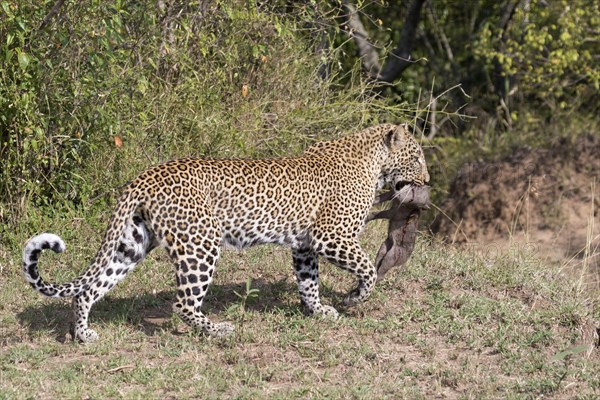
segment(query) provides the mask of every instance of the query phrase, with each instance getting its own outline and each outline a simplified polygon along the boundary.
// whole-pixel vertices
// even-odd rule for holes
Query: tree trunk
[[[384,87],[383,83],[391,83],[397,79],[402,73],[406,69],[415,62],[411,58],[411,53],[414,46],[415,36],[420,19],[422,7],[426,0],[413,0],[410,4],[408,10],[397,46],[389,55],[385,64],[382,68],[379,62],[379,55],[375,46],[369,41],[367,32],[362,23],[355,7],[348,2],[344,2],[344,8],[346,12],[346,20],[345,24],[349,35],[354,39],[358,49],[363,68],[368,75],[373,81],[381,83],[380,90]]]
[[[422,7],[426,0],[413,0],[410,5],[407,14],[397,47],[391,52],[383,69],[379,77],[379,80],[390,83],[397,79],[402,73],[402,72],[415,62],[411,58],[411,53],[414,46],[415,33],[420,19],[420,15]]]

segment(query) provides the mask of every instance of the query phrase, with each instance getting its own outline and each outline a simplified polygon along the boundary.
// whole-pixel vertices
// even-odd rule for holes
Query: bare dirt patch
[[[518,251],[532,251],[542,257],[580,271],[582,266],[597,289],[600,267],[600,221],[598,211],[600,199],[600,138],[593,135],[583,135],[572,141],[562,140],[546,149],[518,148],[511,156],[495,161],[476,162],[464,165],[450,186],[447,198],[440,208],[432,225],[432,230],[452,242],[465,244],[494,256],[500,254],[510,246]]]

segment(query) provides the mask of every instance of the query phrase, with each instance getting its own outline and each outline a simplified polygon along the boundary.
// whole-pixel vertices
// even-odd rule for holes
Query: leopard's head
[[[422,148],[413,135],[410,133],[408,124],[401,124],[399,125],[385,125],[384,139],[387,150],[387,155],[382,168],[380,178],[381,184],[391,184],[394,190],[398,191],[404,186],[408,184],[419,186],[426,184],[430,179],[425,160]]]

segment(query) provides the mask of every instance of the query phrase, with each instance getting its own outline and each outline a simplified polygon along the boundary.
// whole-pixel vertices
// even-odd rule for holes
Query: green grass
[[[486,258],[421,238],[405,269],[391,271],[366,303],[350,309],[342,309],[340,300],[353,283],[349,275],[327,264],[322,264],[322,301],[344,310],[339,321],[306,317],[301,313],[287,248],[260,246],[240,253],[225,251],[204,309],[215,320],[233,320],[237,329],[234,337],[218,340],[194,333],[169,311],[175,290],[172,268],[162,250],[155,251],[133,274],[93,308],[90,324],[102,335],[99,342],[89,345],[74,344],[67,335],[70,318],[70,302],[43,298],[32,291],[19,273],[19,246],[2,248],[0,286],[0,398],[283,398],[467,398],[593,398],[600,393],[600,357],[586,340],[599,318],[596,298],[575,289],[576,285],[554,267],[542,264],[532,254]],[[87,221],[46,220],[50,229],[67,237],[67,252],[57,257],[46,253],[41,261],[41,272],[52,281],[73,278],[98,248],[103,213]],[[363,235],[364,247],[373,255],[384,236],[384,224],[374,222]],[[17,231],[11,243],[22,243],[27,237]]]

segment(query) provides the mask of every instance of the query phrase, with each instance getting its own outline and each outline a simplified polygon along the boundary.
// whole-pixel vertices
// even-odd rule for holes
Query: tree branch
[[[41,30],[45,28],[59,11],[60,9],[63,5],[65,1],[66,0],[57,0],[57,1],[54,5],[50,11],[43,20],[39,28],[39,30]]]
[[[493,62],[494,72],[494,77],[493,81],[494,87],[500,97],[502,108],[507,108],[506,104],[510,104],[510,100],[508,94],[509,90],[508,90],[507,83],[510,87],[511,81],[514,81],[514,77],[506,76],[505,73],[504,68],[500,62],[495,58]],[[501,17],[498,28],[502,31],[500,45],[502,49],[504,49],[506,40],[506,33],[508,26],[512,19],[518,6],[521,2],[521,0],[511,1],[510,0],[502,6],[501,13]],[[510,118],[510,113],[508,113],[508,118]]]
[[[348,29],[348,34],[354,39],[358,49],[363,69],[368,73],[371,78],[378,80],[381,69],[378,52],[374,45],[368,40],[368,34],[362,23],[355,7],[347,1],[345,1],[343,6],[346,12],[346,25]]]
[[[358,49],[363,69],[366,71],[370,78],[379,83],[391,83],[401,75],[404,70],[415,62],[411,58],[411,54],[414,44],[416,31],[420,20],[420,15],[422,7],[426,0],[413,0],[410,4],[408,10],[400,36],[400,39],[395,49],[390,53],[383,69],[379,61],[379,55],[376,48],[368,39],[368,34],[362,23],[355,7],[346,0],[343,6],[346,12],[346,20],[345,24],[349,34],[354,40]],[[381,85],[381,90],[385,85]]]
[[[397,47],[391,53],[379,77],[379,80],[390,83],[400,76],[404,70],[408,68],[414,61],[411,58],[411,52],[413,48],[415,35],[418,24],[420,20],[420,14],[422,7],[426,0],[413,0],[410,5],[406,16]]]
[[[329,63],[328,57],[330,46],[326,24],[323,20],[316,3],[310,3],[309,6],[314,16],[306,21],[306,26],[311,34],[313,41],[314,50],[316,55],[320,61],[318,71],[318,73],[321,79],[325,80],[329,77],[331,70],[330,61]]]
[[[514,15],[518,5],[520,4],[520,0],[513,2],[509,2],[503,5],[501,12],[501,18],[499,26],[502,33],[501,37],[503,42],[506,40],[506,31],[510,22]]]

